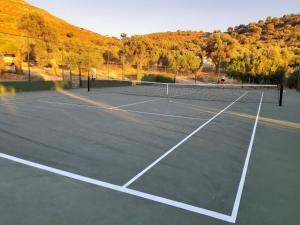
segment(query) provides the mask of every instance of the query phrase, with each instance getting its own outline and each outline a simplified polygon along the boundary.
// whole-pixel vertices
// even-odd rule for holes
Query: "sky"
[[[122,0],[26,0],[28,3],[44,9],[58,17],[63,19],[72,24],[105,35],[119,37],[121,33],[126,33],[129,35],[181,30],[206,31],[211,32],[215,30],[220,30],[225,31],[229,26],[233,27],[240,24],[247,24],[250,22],[255,22],[268,16],[277,17],[292,13],[300,13],[300,0]]]

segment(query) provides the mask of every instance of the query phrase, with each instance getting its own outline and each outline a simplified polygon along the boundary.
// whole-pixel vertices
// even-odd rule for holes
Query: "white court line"
[[[235,103],[247,94],[249,92],[246,92],[238,98],[214,116],[199,127],[186,137],[178,143],[165,153],[157,159],[147,167],[139,173],[126,183],[122,186],[124,187],[127,187],[137,180],[138,179],[144,174],[148,171],[163,159],[172,152],[185,142],[208,124],[220,115]]]
[[[124,187],[105,182],[94,179],[76,174],[37,163],[22,159],[12,156],[6,154],[0,153],[0,158],[1,158],[15,162],[35,168],[52,173],[80,181],[109,189],[138,197],[156,202],[167,205],[182,209],[196,213],[214,218],[232,223],[233,221],[232,216],[227,215],[213,211],[198,207],[187,204],[169,199],[154,195],[143,192],[138,191]]]
[[[244,186],[248,168],[250,158],[252,150],[256,132],[256,130],[259,118],[261,107],[264,95],[264,93],[262,93],[258,109],[256,119],[252,133],[249,146],[248,148],[247,155],[245,161],[241,178],[235,200],[231,216],[232,216],[234,224],[236,221],[238,212],[242,194]]]
[[[161,100],[163,98],[157,98],[159,99],[154,99],[143,101],[132,103],[118,106],[109,108],[107,109],[117,109],[129,106],[131,106],[145,103],[150,102]]]
[[[37,101],[42,102],[52,104],[64,105],[80,107],[87,108],[94,108],[119,111],[129,112],[133,112],[133,113],[150,115],[157,116],[165,117],[178,118],[196,120],[205,120],[207,119],[197,117],[193,117],[178,115],[169,114],[155,113],[141,111],[129,110],[113,107],[106,107],[96,106],[81,104],[69,103],[57,102],[49,101],[39,100]]]
[[[207,120],[207,119],[195,117],[184,116],[178,115],[167,114],[155,113],[139,111],[132,110],[118,109],[112,109],[114,110],[127,112],[131,112],[141,114],[152,115],[165,117],[178,118],[186,119],[197,120]]]

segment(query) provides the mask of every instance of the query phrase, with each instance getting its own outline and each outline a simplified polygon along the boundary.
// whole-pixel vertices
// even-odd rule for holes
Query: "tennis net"
[[[259,102],[262,93],[264,93],[264,102],[279,104],[280,98],[280,88],[276,85],[264,85],[242,84],[194,84],[172,83],[164,83],[141,81],[135,81],[107,80],[105,81],[101,80],[91,81],[91,88],[106,87],[100,91],[130,95],[135,95],[156,97],[186,99],[195,100],[218,101],[232,101],[240,96],[247,91],[247,95],[240,101],[245,102]]]

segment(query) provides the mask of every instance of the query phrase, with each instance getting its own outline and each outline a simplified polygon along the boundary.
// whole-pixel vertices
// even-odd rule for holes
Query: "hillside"
[[[267,43],[276,42],[280,41],[289,46],[300,47],[300,14],[292,14],[290,15],[285,15],[281,18],[277,18],[267,17],[266,20],[261,20],[257,22],[253,22],[245,25],[243,24],[233,27],[235,28],[229,27],[225,33],[231,34],[229,35],[240,40],[241,44],[244,44],[245,41],[250,42],[260,41]],[[205,41],[212,34],[208,32],[182,31],[177,31],[175,32],[163,32],[159,33],[147,34],[146,36],[154,40],[161,41],[165,41],[173,43],[192,42],[198,41],[200,40]]]
[[[250,23],[246,25],[240,25],[233,28],[228,28],[228,33],[234,36],[237,36],[241,38],[247,38],[251,41],[260,41],[266,43],[276,43],[280,42],[285,44],[290,47],[294,46],[300,48],[300,14],[291,14],[289,15],[285,15],[281,18],[277,18],[267,17],[266,20],[261,20],[255,23]]]
[[[143,73],[148,74],[144,70],[151,68],[151,73],[159,73],[163,71],[170,74],[195,75],[200,75],[204,65],[206,62],[217,75],[221,69],[235,79],[241,79],[256,82],[273,82],[281,76],[293,73],[300,63],[300,14],[285,15],[280,18],[267,17],[265,20],[229,27],[226,32],[216,31],[211,33],[202,31],[186,31],[164,32],[128,37],[121,40],[117,38],[104,36],[72,25],[42,9],[33,6],[22,0],[0,0],[0,54],[9,53],[16,55],[15,63],[18,73],[23,73],[24,63],[29,60],[39,69],[44,68],[52,68],[54,74],[58,77],[58,69],[64,68],[78,72],[83,68],[94,67],[109,74],[109,64],[115,64],[117,73],[120,74],[124,72],[120,65],[124,63],[131,75],[135,69],[137,74]],[[24,35],[30,36],[29,41]]]
[[[1,9],[0,10],[0,32],[16,34],[20,34],[20,32],[17,28],[21,16],[28,12],[37,12],[41,14],[49,25],[59,37],[59,41],[62,42],[67,41],[71,37],[74,42],[97,45],[98,46],[112,45],[121,46],[119,39],[105,36],[74,26],[63,20],[52,15],[44,10],[31,5],[22,0],[0,0]],[[265,20],[261,20],[257,22],[253,22],[246,25],[241,24],[233,28],[229,27],[227,33],[236,38],[243,44],[246,43],[260,41],[268,43],[281,41],[280,42],[289,46],[300,48],[300,15],[286,15],[280,18],[275,18],[269,17]],[[203,44],[212,33],[206,32],[184,31],[178,31],[176,32],[163,32],[144,35],[147,37],[157,42],[161,42],[168,46],[181,45],[188,43]],[[8,39],[13,42],[17,38],[12,36],[9,37],[2,35],[0,35],[1,40]]]
[[[42,9],[33,6],[29,4],[22,0],[0,0],[0,6],[1,4],[0,13],[0,32],[3,32],[15,34],[20,34],[17,28],[19,20],[24,13],[29,12],[37,12],[41,14],[49,25],[59,36],[59,40],[62,42],[66,40],[71,36],[77,42],[83,42],[87,44],[105,45],[109,42],[119,42],[114,38],[107,37],[75,26],[70,24],[65,21],[54,16],[50,14],[46,11]]]

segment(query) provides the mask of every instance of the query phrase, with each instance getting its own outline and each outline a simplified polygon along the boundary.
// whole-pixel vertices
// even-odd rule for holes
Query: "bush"
[[[285,85],[289,88],[298,88],[296,89],[300,90],[300,83],[299,70],[300,69],[296,70],[285,79]]]
[[[141,79],[141,81],[155,82],[166,83],[174,83],[175,79],[174,81],[174,76],[165,75],[151,74],[146,74],[148,75],[144,75]]]

